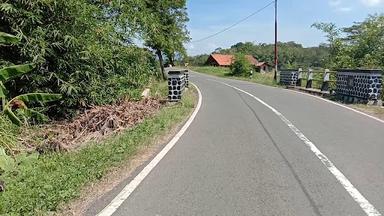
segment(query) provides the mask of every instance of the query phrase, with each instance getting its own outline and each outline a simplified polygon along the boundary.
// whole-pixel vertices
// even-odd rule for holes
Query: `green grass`
[[[0,148],[1,148],[5,149],[7,153],[12,153],[12,150],[19,147],[17,140],[17,138],[20,132],[19,128],[10,121],[9,118],[0,113]]]
[[[33,157],[22,161],[14,172],[5,174],[3,178],[6,184],[6,191],[0,194],[0,214],[17,215],[46,215],[47,212],[56,211],[59,205],[67,202],[79,196],[82,187],[91,182],[96,182],[108,173],[113,167],[117,167],[125,161],[128,160],[137,153],[140,147],[148,145],[153,142],[154,138],[164,135],[177,123],[182,122],[195,106],[196,94],[190,90],[185,93],[183,100],[180,103],[162,108],[156,116],[147,119],[142,123],[131,129],[129,129],[120,134],[111,136],[101,143],[95,143],[77,151],[65,153],[55,153],[48,155],[42,155],[37,158]]]
[[[233,76],[229,68],[219,67],[203,66],[205,67],[191,67],[190,69],[194,71],[202,73],[216,76],[225,78],[229,78],[239,80],[247,81],[261,84],[271,86],[278,86],[276,82],[274,81],[273,77],[273,73],[267,73],[263,74],[256,72],[254,72],[253,77],[249,77]]]

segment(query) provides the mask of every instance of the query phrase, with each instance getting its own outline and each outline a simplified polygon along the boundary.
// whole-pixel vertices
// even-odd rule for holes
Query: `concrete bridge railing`
[[[298,69],[283,69],[279,71],[280,77],[280,84],[288,87],[295,88],[312,93],[323,95],[334,95],[339,98],[339,99],[349,103],[380,103],[383,95],[382,93],[383,87],[383,72],[380,70],[360,70],[344,69],[335,71],[331,71],[327,69],[319,71],[320,70],[315,71],[311,68],[306,71],[300,68]]]

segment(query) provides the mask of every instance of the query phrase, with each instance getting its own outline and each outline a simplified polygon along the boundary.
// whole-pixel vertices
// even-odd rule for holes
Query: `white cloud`
[[[361,0],[361,1],[365,6],[372,7],[377,6],[384,3],[384,0]]]

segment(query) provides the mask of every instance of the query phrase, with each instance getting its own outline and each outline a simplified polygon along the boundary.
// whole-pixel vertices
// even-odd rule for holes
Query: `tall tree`
[[[175,54],[178,53],[185,54],[186,52],[183,44],[189,40],[189,33],[186,28],[186,23],[189,19],[186,10],[186,0],[164,0],[160,1],[146,0],[145,4],[146,20],[143,20],[144,27],[143,38],[145,42],[145,45],[154,50],[159,60],[162,73],[164,80],[166,77],[164,67],[164,63],[163,54],[167,56],[171,63],[174,61]]]

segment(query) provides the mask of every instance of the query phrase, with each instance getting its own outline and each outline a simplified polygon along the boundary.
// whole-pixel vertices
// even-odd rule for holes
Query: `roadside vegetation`
[[[328,62],[327,68],[353,68],[380,69],[384,68],[384,47],[378,45],[384,43],[384,31],[383,27],[384,23],[384,15],[372,15],[362,22],[357,22],[352,26],[344,28],[339,28],[333,23],[317,23],[313,24],[313,27],[318,29],[325,33],[328,41],[329,53],[327,62]]]
[[[165,105],[156,114],[134,127],[124,130],[119,133],[106,138],[100,142],[91,142],[86,146],[77,150],[64,153],[54,153],[39,155],[36,153],[28,155],[19,156],[14,163],[14,168],[5,173],[3,178],[6,183],[6,190],[0,194],[0,214],[31,215],[41,214],[44,215],[48,212],[52,211],[56,211],[59,205],[79,196],[80,190],[87,183],[94,182],[106,175],[111,168],[116,167],[123,162],[130,159],[140,148],[150,145],[156,138],[166,134],[174,125],[183,121],[188,114],[190,114],[195,106],[197,97],[195,88],[187,90],[181,102],[175,105]]]
[[[32,0],[18,1],[4,0],[0,4],[0,214],[21,215],[44,214],[48,211],[55,211],[59,203],[67,201],[78,196],[78,192],[85,183],[94,181],[102,176],[112,167],[129,158],[142,146],[148,144],[151,139],[166,132],[169,128],[186,117],[193,107],[194,97],[190,91],[181,103],[171,105],[166,102],[167,87],[164,81],[165,73],[163,64],[175,62],[176,57],[182,58],[187,54],[182,44],[190,39],[185,25],[188,20],[185,0],[148,1],[144,0],[131,1],[43,0]],[[142,91],[147,88],[151,89],[149,97],[142,98]],[[144,46],[137,46],[134,41],[142,41]]]
[[[355,109],[366,113],[370,115],[374,116],[383,120],[384,120],[384,107],[377,106],[373,106],[362,104],[353,104],[349,106]]]

